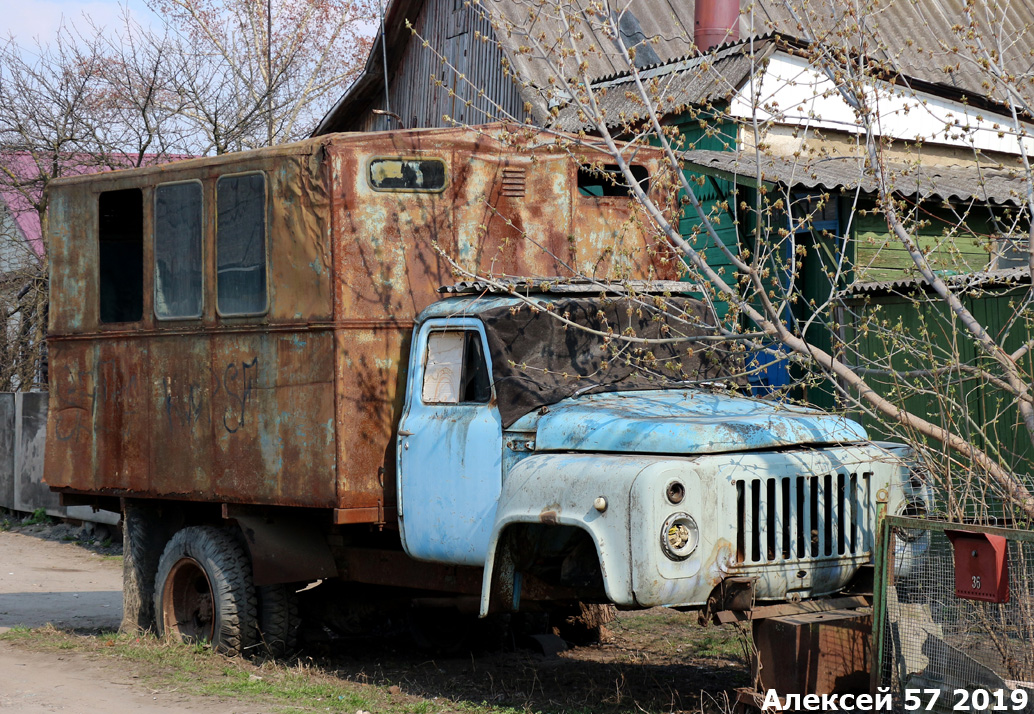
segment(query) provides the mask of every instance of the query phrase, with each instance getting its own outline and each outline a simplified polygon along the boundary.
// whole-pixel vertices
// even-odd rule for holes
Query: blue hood
[[[799,445],[856,442],[867,438],[864,429],[854,421],[830,414],[748,398],[714,394],[695,390],[658,390],[650,391],[603,393],[570,398],[549,407],[545,414],[533,416],[537,422],[536,451],[569,451],[624,452],[685,455],[742,451]],[[516,430],[535,430],[529,415],[510,427]]]

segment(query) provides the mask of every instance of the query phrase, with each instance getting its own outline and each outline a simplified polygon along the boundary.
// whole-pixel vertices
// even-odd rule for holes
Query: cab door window
[[[473,330],[434,331],[428,336],[424,367],[424,378],[422,388],[422,402],[429,404],[488,403],[491,397],[491,390],[487,362],[484,355],[480,334]]]

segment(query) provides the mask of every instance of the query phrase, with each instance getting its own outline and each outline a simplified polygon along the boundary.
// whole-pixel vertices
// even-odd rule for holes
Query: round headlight
[[[676,513],[669,517],[665,522],[661,532],[661,545],[666,556],[673,560],[679,561],[688,558],[695,550],[699,543],[699,533],[697,525],[694,519],[686,513]]]
[[[928,517],[928,510],[925,501],[919,498],[912,498],[903,502],[897,509],[897,515],[911,518],[924,519]],[[917,529],[893,528],[896,537],[903,542],[910,543],[916,541],[923,535],[924,531]]]

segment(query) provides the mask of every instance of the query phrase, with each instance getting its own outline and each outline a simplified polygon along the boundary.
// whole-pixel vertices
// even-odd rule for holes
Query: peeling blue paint
[[[657,391],[596,394],[567,399],[553,406],[538,420],[537,451],[580,451],[670,454],[694,454],[748,451],[806,444],[850,443],[864,440],[868,437],[860,425],[846,418],[815,411],[772,404],[759,400],[692,390],[657,390]]]

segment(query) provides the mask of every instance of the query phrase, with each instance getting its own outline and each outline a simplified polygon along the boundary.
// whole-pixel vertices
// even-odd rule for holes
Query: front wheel
[[[248,556],[238,541],[227,531],[209,526],[193,526],[178,531],[168,543],[159,561],[154,590],[154,607],[158,634],[178,637],[186,642],[206,642],[218,651],[230,655],[242,654],[257,642],[256,623],[257,602]]]

